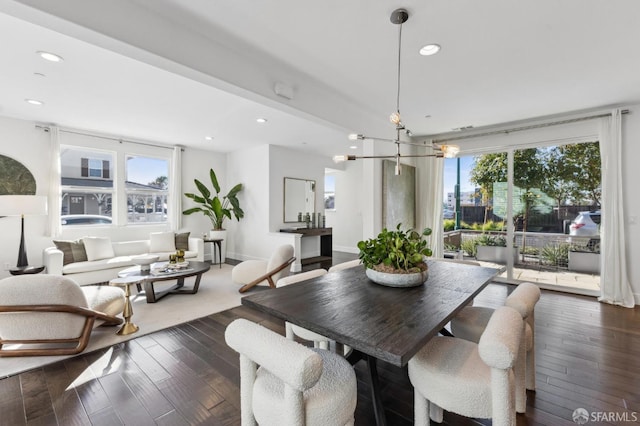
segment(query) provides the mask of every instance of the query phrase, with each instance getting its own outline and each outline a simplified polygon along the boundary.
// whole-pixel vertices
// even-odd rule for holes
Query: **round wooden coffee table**
[[[206,272],[211,268],[209,262],[189,261],[187,268],[165,273],[155,273],[153,272],[168,262],[159,262],[151,265],[151,272],[142,272],[139,266],[134,266],[126,269],[118,273],[118,277],[135,277],[139,279],[144,288],[147,303],[154,303],[169,294],[195,294],[198,290],[202,274]],[[169,288],[161,291],[154,290],[154,282],[171,281],[176,279],[177,283]],[[184,288],[184,279],[192,276],[196,277],[193,288]]]

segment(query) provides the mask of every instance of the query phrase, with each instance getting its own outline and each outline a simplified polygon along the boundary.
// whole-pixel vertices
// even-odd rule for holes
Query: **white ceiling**
[[[329,156],[347,151],[346,133],[354,131],[381,137],[394,136],[387,116],[395,109],[398,27],[388,21],[392,10],[405,6],[411,16],[404,25],[400,108],[405,124],[417,135],[434,134],[469,125],[478,127],[567,112],[640,102],[640,60],[636,44],[640,37],[640,2],[633,0],[545,0],[518,2],[508,0],[402,1],[393,4],[363,0],[327,0],[319,2],[288,0],[131,0],[0,1],[0,38],[5,41],[0,46],[0,114],[134,138],[191,146],[225,152],[266,143],[287,146]],[[272,92],[275,82],[285,83],[293,88],[294,100],[281,99]],[[34,52],[38,50],[52,51],[66,58],[62,64],[45,63]],[[432,57],[419,56],[419,47],[431,41],[442,45],[442,52]],[[42,99],[46,105],[36,108],[23,102],[25,98]],[[255,122],[258,116],[270,120],[264,125]],[[211,142],[203,140],[205,135],[215,136]]]

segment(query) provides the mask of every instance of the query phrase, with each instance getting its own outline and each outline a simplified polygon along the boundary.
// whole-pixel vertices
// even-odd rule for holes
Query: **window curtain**
[[[61,153],[60,149],[59,130],[57,126],[50,126],[49,131],[51,156],[49,176],[48,201],[48,217],[49,221],[48,226],[48,235],[53,238],[58,237],[61,232],[61,221],[60,217],[61,207]]]
[[[433,229],[429,242],[429,246],[433,252],[433,258],[442,258],[444,254],[442,209],[443,201],[443,184],[444,160],[440,158],[430,157],[420,158],[420,165],[418,175],[418,185],[417,187],[419,203],[418,216],[423,228],[426,227]]]
[[[621,169],[622,161],[622,141],[621,110],[617,109],[612,111],[612,115],[601,119],[599,130],[602,178],[601,263],[601,294],[599,301],[632,308],[635,303],[627,272],[627,264],[625,242],[625,220],[623,204],[624,199],[622,173]]]
[[[180,230],[182,226],[182,171],[182,153],[183,147],[179,145],[174,146],[171,167],[170,194],[169,192],[170,208],[170,225],[173,230]]]

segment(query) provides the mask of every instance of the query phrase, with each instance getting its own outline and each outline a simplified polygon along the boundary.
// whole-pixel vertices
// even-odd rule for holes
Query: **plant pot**
[[[484,261],[502,264],[507,264],[507,247],[499,246],[488,246],[478,245],[477,248],[476,259],[480,261]],[[514,250],[514,266],[517,262],[519,253],[519,248],[515,247]]]
[[[600,274],[600,253],[569,251],[568,264],[568,269],[572,271],[593,274]]]
[[[210,238],[215,239],[222,239],[221,246],[221,263],[225,263],[226,257],[226,250],[227,234],[227,230],[210,230],[209,234]],[[216,259],[212,259],[212,261],[216,262]],[[213,250],[211,254],[213,258]]]
[[[367,268],[366,273],[367,277],[372,281],[378,284],[391,287],[415,287],[424,284],[428,277],[428,272],[427,270],[417,273],[398,274],[382,272]]]

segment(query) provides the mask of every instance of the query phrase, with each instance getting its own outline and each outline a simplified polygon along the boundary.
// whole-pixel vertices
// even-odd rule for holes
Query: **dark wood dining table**
[[[386,287],[372,282],[366,277],[363,266],[337,271],[293,285],[270,290],[243,297],[242,304],[270,314],[330,338],[354,349],[349,361],[355,362],[363,358],[367,362],[371,385],[375,416],[378,425],[386,424],[378,383],[376,360],[382,360],[402,368],[434,336],[501,271],[500,269],[434,260],[428,260],[428,279],[423,285],[407,288]]]

